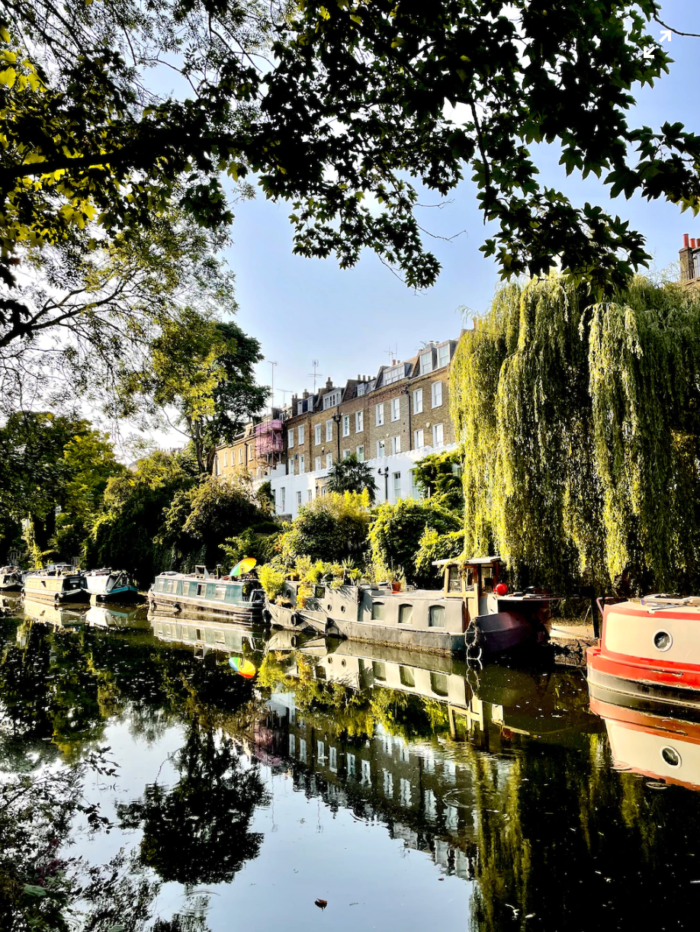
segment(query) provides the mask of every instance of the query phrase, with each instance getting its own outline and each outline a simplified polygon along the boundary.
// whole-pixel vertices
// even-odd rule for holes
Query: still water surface
[[[346,642],[294,639],[289,632],[260,633],[225,623],[156,617],[134,608],[67,610],[27,604],[0,621],[0,765],[4,776],[63,772],[100,747],[116,765],[116,774],[85,771],[83,796],[112,826],[88,833],[84,815],[77,814],[61,845],[90,865],[104,865],[123,851],[140,883],[148,920],[124,917],[123,929],[160,928],[218,932],[235,929],[430,930],[560,930],[697,928],[700,903],[700,796],[689,786],[661,782],[641,729],[624,765],[612,758],[606,722],[590,712],[585,680],[580,670],[510,668],[493,664],[476,671],[455,660]],[[251,659],[258,672],[245,680],[229,664],[230,657]]]

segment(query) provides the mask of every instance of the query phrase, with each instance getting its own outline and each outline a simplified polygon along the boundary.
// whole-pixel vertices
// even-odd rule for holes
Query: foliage
[[[124,475],[126,471],[116,460],[111,442],[106,434],[93,428],[86,420],[44,412],[19,412],[10,416],[0,431],[0,514],[7,521],[16,523],[26,518],[30,520],[32,541],[40,552],[56,552],[63,557],[77,555],[99,511],[105,490],[110,480]]]
[[[246,557],[254,558],[258,564],[266,564],[274,555],[275,545],[280,533],[279,528],[274,525],[272,531],[264,524],[254,526],[245,530],[241,534],[227,539],[220,549],[224,554],[227,566],[232,567]]]
[[[261,412],[269,393],[268,389],[255,384],[254,365],[262,359],[259,341],[248,336],[234,323],[223,323],[207,318],[189,308],[184,308],[172,322],[167,321],[151,346],[149,365],[138,381],[139,391],[150,397],[155,408],[174,408],[186,435],[192,443],[200,470],[211,473],[217,444],[230,442],[242,428],[245,421]]]
[[[347,458],[335,461],[329,471],[326,487],[328,491],[337,493],[352,492],[361,493],[366,489],[368,493],[370,502],[374,502],[377,488],[372,470],[365,462],[359,462],[355,454],[351,454]]]
[[[417,568],[416,562],[425,530],[431,528],[442,534],[459,531],[462,520],[449,511],[429,501],[425,502],[410,499],[400,501],[395,504],[383,503],[376,508],[372,525],[369,534],[372,555],[375,562],[395,570],[402,570],[408,581],[425,582],[425,574]]]
[[[637,588],[698,588],[700,563],[698,442],[700,431],[700,298],[693,292],[669,284],[658,286],[639,278],[611,303],[597,303],[565,280],[554,277],[502,289],[478,331],[463,336],[453,362],[451,404],[459,439],[464,444],[465,548],[470,553],[500,552],[522,578],[569,588],[583,579],[604,589],[627,573]]]
[[[111,566],[126,569],[134,574],[141,588],[150,585],[156,573],[172,567],[172,553],[155,542],[164,523],[165,515],[177,495],[196,486],[196,461],[186,453],[169,454],[163,451],[157,451],[139,460],[132,472],[108,482],[104,497],[105,511],[96,521],[86,545],[85,558],[88,566]]]
[[[475,183],[480,210],[499,230],[482,248],[506,275],[545,272],[561,257],[562,268],[597,285],[620,284],[634,267],[649,260],[641,237],[622,220],[588,203],[577,209],[564,194],[539,183],[536,159],[540,143],[559,144],[565,171],[602,177],[614,196],[663,197],[684,208],[698,208],[700,140],[680,124],[663,124],[659,130],[628,122],[637,91],[666,73],[671,60],[647,29],[660,10],[655,0],[543,0],[534,7],[529,1],[443,0],[419,11],[409,0],[330,5],[313,0],[291,10],[254,2],[209,4],[194,0],[166,0],[153,7],[128,0],[102,5],[69,0],[59,9],[47,0],[19,0],[4,10],[9,28],[2,33],[4,140],[0,176],[5,281],[9,280],[13,247],[27,243],[73,245],[91,222],[102,236],[149,225],[172,201],[212,228],[230,223],[232,215],[224,193],[223,173],[238,181],[255,172],[267,197],[290,200],[298,254],[326,256],[335,251],[342,266],[352,266],[367,245],[402,270],[409,284],[421,287],[434,281],[439,263],[422,245],[415,181],[444,197],[468,174]],[[182,78],[183,99],[156,94],[148,71],[164,62]],[[23,315],[22,301],[7,300],[2,313]],[[269,63],[263,56],[274,36]]]
[[[655,0],[545,0],[534,5],[528,0],[440,0],[426,9],[407,0],[325,5],[319,0],[310,0],[290,22],[290,35],[281,34],[273,49],[280,63],[267,77],[268,144],[294,129],[300,144],[265,177],[271,191],[299,197],[293,217],[299,253],[309,255],[337,253],[342,265],[353,265],[365,245],[374,248],[387,262],[399,264],[411,286],[433,282],[439,265],[421,246],[420,224],[413,212],[420,198],[410,176],[443,197],[467,176],[474,182],[480,209],[498,232],[481,247],[486,256],[494,256],[503,276],[544,273],[560,260],[562,269],[597,286],[622,284],[632,269],[649,260],[642,237],[619,218],[589,203],[576,208],[565,194],[538,181],[539,144],[558,144],[565,172],[602,177],[613,197],[667,198],[684,209],[700,206],[700,138],[678,123],[655,129],[628,122],[636,92],[666,72],[671,60],[647,29],[660,10]],[[314,201],[304,197],[312,180]]]
[[[464,544],[465,534],[464,530],[460,531],[441,534],[433,527],[426,527],[420,540],[418,550],[415,556],[415,564],[416,574],[424,580],[431,576],[436,580],[439,574],[433,565],[435,561],[459,557],[464,551]]]
[[[330,492],[301,507],[289,530],[282,535],[279,544],[281,558],[286,565],[290,566],[301,556],[306,556],[313,560],[327,560],[339,562],[347,559],[360,560],[367,546],[367,534],[370,522],[369,503],[369,493],[366,489],[362,493],[350,492],[340,493]]]
[[[92,241],[90,246],[72,248],[70,254],[52,245],[22,253],[23,284],[6,291],[16,303],[20,299],[25,310],[5,318],[0,311],[0,400],[5,411],[22,406],[25,398],[42,397],[53,405],[71,396],[107,405],[111,414],[135,414],[138,400],[135,390],[150,360],[153,342],[167,332],[174,343],[182,327],[214,325],[213,320],[236,311],[232,277],[216,254],[226,242],[225,235],[206,232],[177,214],[162,216],[147,227]]]
[[[259,580],[269,600],[273,600],[281,594],[283,590],[285,582],[285,573],[270,564],[265,564],[259,568],[258,573]]]
[[[220,548],[231,534],[239,534],[258,522],[262,517],[248,480],[208,476],[190,487],[177,491],[165,513],[162,527],[156,539],[161,545],[172,547],[177,557],[199,550],[201,557],[200,561],[212,565],[220,558]]]
[[[425,497],[430,498],[435,504],[458,513],[462,513],[464,508],[464,502],[461,475],[461,466],[464,454],[460,450],[429,454],[416,462],[413,470],[415,483]]]

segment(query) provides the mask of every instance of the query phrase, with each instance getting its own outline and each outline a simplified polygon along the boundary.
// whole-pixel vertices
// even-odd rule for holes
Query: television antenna
[[[271,408],[270,412],[271,416],[274,416],[274,369],[279,364],[275,361],[270,361],[271,371],[271,375],[270,398]]]
[[[390,358],[390,362],[393,362],[394,360],[398,360],[398,344],[396,344],[395,348],[383,351],[388,354]]]
[[[313,392],[315,396],[316,390],[316,386],[317,378],[321,375],[318,371],[319,365],[319,360],[313,360],[312,363],[313,372],[307,375],[313,378]]]

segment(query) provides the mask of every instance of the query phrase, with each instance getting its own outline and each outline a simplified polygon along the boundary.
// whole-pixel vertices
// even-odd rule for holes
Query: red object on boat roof
[[[508,586],[504,583],[498,583],[495,587],[495,591],[498,596],[504,596],[508,594]]]

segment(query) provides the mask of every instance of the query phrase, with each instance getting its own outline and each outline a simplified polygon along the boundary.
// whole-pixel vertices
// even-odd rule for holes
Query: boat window
[[[444,697],[448,696],[448,681],[446,675],[437,673],[431,673],[430,676],[432,691],[437,695]]]
[[[415,680],[414,671],[409,667],[400,666],[400,680],[402,685],[411,688],[415,687]]]
[[[471,587],[475,585],[478,577],[478,567],[467,567],[465,571],[465,583],[466,587]]]
[[[404,604],[399,606],[399,624],[412,624],[413,606],[409,604]]]
[[[372,620],[385,620],[385,604],[382,602],[373,602],[372,607]]]
[[[205,592],[205,584],[201,583],[197,584],[197,595],[200,596],[204,596]]]
[[[448,585],[448,591],[453,592],[461,592],[461,583],[460,566],[452,566],[449,568]]]
[[[429,612],[429,627],[445,627],[445,610],[444,606],[435,605],[430,607]]]
[[[315,598],[320,599],[325,599],[325,586],[315,586]]]
[[[222,631],[217,631],[216,634],[216,642],[219,643],[224,644],[225,642],[225,633]]]
[[[482,590],[483,594],[493,594],[494,589],[493,567],[483,567],[483,581]]]
[[[158,579],[156,583],[156,591],[161,592],[163,591],[164,582],[162,579]]]
[[[381,662],[373,662],[373,671],[375,679],[379,681],[386,681],[386,665]]]
[[[214,592],[214,599],[224,601],[226,596],[227,587],[223,586],[216,586]]]

